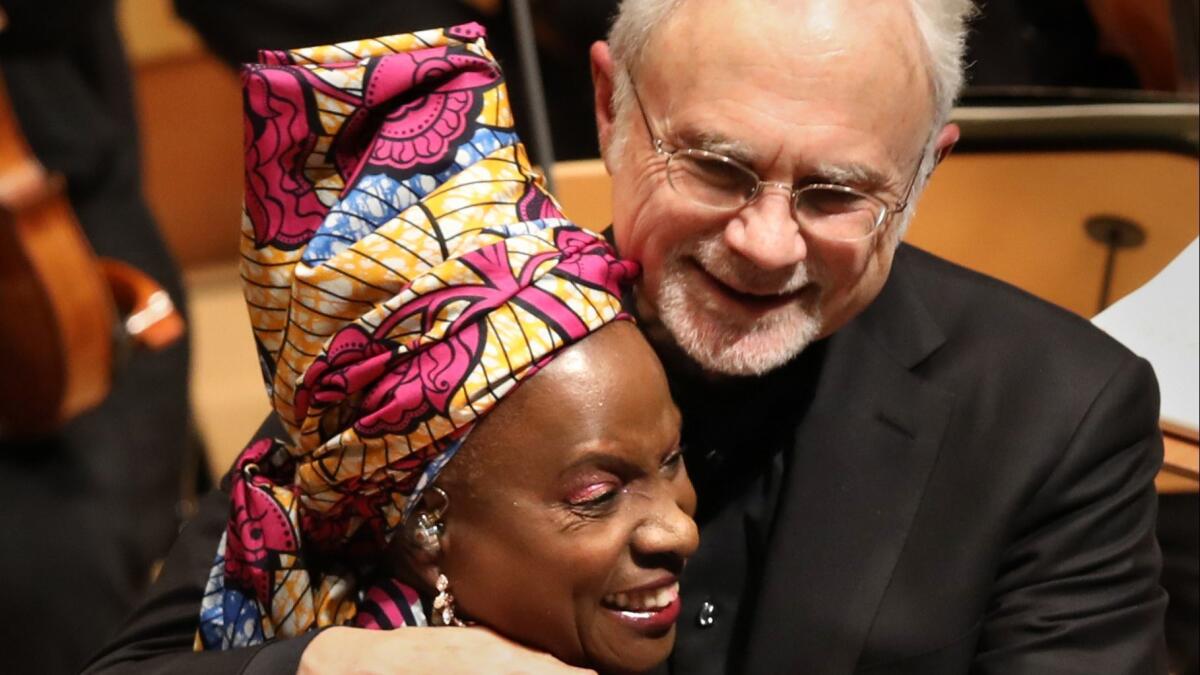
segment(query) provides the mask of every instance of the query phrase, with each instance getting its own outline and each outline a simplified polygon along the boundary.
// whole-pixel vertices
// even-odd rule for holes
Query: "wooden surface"
[[[203,51],[202,41],[192,29],[175,15],[171,0],[117,0],[117,19],[128,56],[132,64],[136,67],[164,60],[196,55]]]
[[[1156,485],[1160,493],[1193,493],[1200,492],[1200,444],[1196,441],[1164,432],[1164,465],[1156,481]]]
[[[209,467],[215,477],[224,473],[269,412],[269,402],[261,376],[249,320],[244,302],[236,262],[190,269],[185,273],[190,305],[192,361],[190,387],[196,420],[206,445]]]
[[[1092,317],[1097,311],[1107,249],[1086,236],[1083,223],[1091,215],[1110,214],[1130,219],[1143,227],[1148,236],[1142,247],[1121,251],[1116,258],[1111,300],[1116,300],[1147,282],[1197,236],[1200,208],[1197,198],[1200,164],[1195,158],[1158,152],[1045,152],[1012,154],[994,153],[952,156],[936,173],[922,200],[906,240],[960,264],[1014,284],[1081,315]]]
[[[136,94],[142,138],[144,192],[175,258],[185,267],[236,261],[243,179],[242,154],[242,106],[238,76],[205,52],[192,56],[158,61],[138,67]]]

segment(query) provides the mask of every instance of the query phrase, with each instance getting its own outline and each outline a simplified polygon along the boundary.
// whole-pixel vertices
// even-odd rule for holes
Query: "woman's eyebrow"
[[[569,462],[559,474],[564,475],[580,467],[595,466],[607,471],[618,473],[628,473],[640,470],[636,464],[616,452],[599,449],[586,450],[579,456]]]

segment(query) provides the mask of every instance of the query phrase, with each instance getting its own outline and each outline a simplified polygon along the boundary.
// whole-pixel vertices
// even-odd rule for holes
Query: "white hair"
[[[968,21],[976,11],[973,0],[909,0],[910,10],[925,49],[927,71],[933,86],[934,125],[942,124],[947,119],[964,82],[964,68],[963,59]],[[665,21],[685,0],[622,0],[608,38],[614,62],[620,70],[633,70],[640,63],[653,31]],[[622,72],[615,97],[620,101],[628,86],[628,78]]]
[[[908,0],[911,13],[925,49],[924,59],[932,90],[934,114],[929,128],[936,132],[947,120],[964,83],[964,66],[963,59],[968,21],[976,12],[973,0]],[[622,0],[608,38],[614,65],[614,113],[619,119],[628,120],[633,104],[633,93],[630,75],[640,64],[652,34],[685,0]],[[931,133],[930,141],[925,148],[919,173],[920,177],[913,191],[918,193],[931,173],[934,165],[933,150],[936,133]],[[619,157],[628,133],[628,124],[618,124],[606,153],[615,161]],[[909,205],[895,230],[903,231],[913,211],[914,199],[910,199]]]

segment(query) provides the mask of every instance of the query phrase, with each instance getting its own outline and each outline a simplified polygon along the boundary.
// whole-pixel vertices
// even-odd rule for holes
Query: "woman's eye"
[[[683,448],[680,447],[671,452],[662,460],[662,468],[672,468],[681,464],[683,459]]]
[[[597,508],[612,500],[619,492],[618,486],[610,483],[597,483],[589,486],[572,494],[568,499],[568,503],[573,507],[586,509]]]

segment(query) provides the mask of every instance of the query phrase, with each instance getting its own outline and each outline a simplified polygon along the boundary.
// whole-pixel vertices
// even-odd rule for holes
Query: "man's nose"
[[[768,183],[755,200],[738,211],[726,226],[724,232],[725,243],[731,249],[761,269],[772,270],[787,268],[802,262],[807,254],[807,246],[791,208],[791,188],[782,184]]]
[[[699,535],[696,523],[679,502],[668,496],[656,500],[652,513],[636,529],[633,535],[632,545],[637,554],[650,557],[668,554],[684,559],[691,556],[696,550],[699,544]]]

